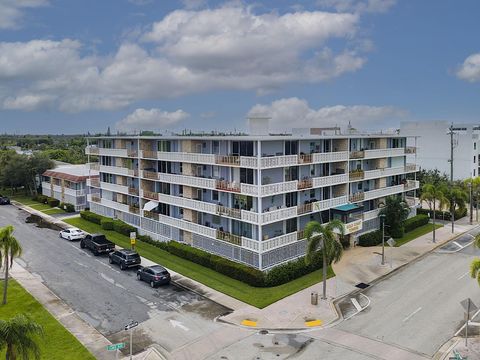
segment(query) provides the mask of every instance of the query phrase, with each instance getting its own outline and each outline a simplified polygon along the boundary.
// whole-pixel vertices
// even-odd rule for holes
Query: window
[[[158,151],[166,152],[170,152],[171,150],[171,143],[170,141],[162,140],[160,141],[158,141]]]
[[[475,168],[473,171],[473,177],[477,176],[475,174]]]
[[[473,146],[474,144],[474,150],[476,150],[476,142],[474,142]]]
[[[476,161],[476,156],[474,155],[473,160],[474,164]]]
[[[361,182],[359,182],[357,188],[358,190],[362,190],[363,188],[363,183]]]
[[[109,149],[113,148],[113,141],[111,140],[103,140],[103,148],[109,148]]]
[[[165,161],[159,161],[158,164],[158,171],[162,173],[172,173],[171,168],[171,162]]]
[[[178,185],[179,193],[179,194],[183,196],[183,185]]]
[[[311,189],[310,192],[310,198],[313,199],[315,198],[315,189]]]
[[[219,154],[220,152],[220,146],[219,141],[213,141],[212,144],[212,153],[215,154]]]
[[[221,223],[221,219],[220,216],[212,215],[212,223],[218,225],[222,224]]]
[[[297,155],[298,153],[298,142],[296,141],[285,141],[285,155]]]
[[[254,184],[254,169],[240,168],[240,182],[243,183],[250,184]]]
[[[218,201],[219,199],[219,195],[218,191],[212,191],[212,201]]]

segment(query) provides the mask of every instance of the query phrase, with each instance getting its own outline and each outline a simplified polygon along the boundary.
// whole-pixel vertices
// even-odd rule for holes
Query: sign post
[[[395,246],[396,242],[393,238],[390,237],[387,241],[387,243],[392,249]],[[390,267],[393,268],[393,254],[391,254],[390,257]],[[392,250],[393,252],[393,249]]]
[[[472,313],[478,310],[477,306],[472,302],[470,298],[467,298],[460,302],[466,313],[465,312],[466,317],[465,330],[465,345],[467,348],[468,340],[468,327],[470,320],[470,313]]]
[[[135,249],[136,241],[136,232],[130,232],[130,238],[131,250],[134,250]]]
[[[130,331],[130,360],[132,360],[132,349],[133,335],[133,331],[132,329],[137,326],[138,326],[138,322],[132,320],[129,324],[125,325],[125,328],[124,326],[125,331]]]
[[[115,351],[115,359],[118,359],[118,354],[119,350],[124,348],[125,347],[125,343],[123,341],[122,343],[118,343],[109,345],[107,345],[107,351]]]

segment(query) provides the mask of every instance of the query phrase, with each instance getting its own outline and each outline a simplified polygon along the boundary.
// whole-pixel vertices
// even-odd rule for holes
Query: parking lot
[[[108,264],[108,256],[95,257],[87,250],[80,249],[79,243],[61,239],[56,230],[37,227],[35,223],[25,223],[28,214],[10,205],[0,207],[0,227],[11,223],[15,228],[15,235],[22,245],[24,251],[18,262],[28,270],[37,276],[56,294],[61,298],[83,318],[113,342],[126,340],[128,334],[122,329],[131,319],[140,323],[134,333],[134,352],[139,351],[153,343],[157,343],[168,351],[173,351],[224,326],[213,321],[216,317],[229,311],[229,309],[173,284],[163,286],[153,289],[146,283],[138,281],[136,277],[136,269],[121,271],[117,266]]]

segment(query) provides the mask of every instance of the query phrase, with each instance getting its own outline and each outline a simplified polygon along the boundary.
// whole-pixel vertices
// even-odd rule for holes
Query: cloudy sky
[[[372,129],[396,127],[403,120],[419,120],[480,121],[480,21],[480,2],[476,0],[301,0],[216,1],[210,0],[81,0],[0,0],[0,131],[22,133],[80,133],[113,130],[126,131],[179,129],[212,130],[246,129],[246,117],[253,115],[271,116],[273,128],[284,129],[289,127],[344,125],[350,121],[354,127]]]

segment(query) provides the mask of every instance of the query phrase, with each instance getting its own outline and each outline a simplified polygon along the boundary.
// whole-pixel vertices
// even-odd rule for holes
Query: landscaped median
[[[50,360],[62,360],[66,359],[73,360],[84,360],[95,359],[83,345],[68,331],[38,302],[22,287],[16,281],[12,279],[8,283],[8,303],[5,305],[0,305],[0,319],[5,320],[9,319],[20,313],[26,314],[34,321],[42,326],[45,335],[39,339],[39,344],[41,351],[41,359]],[[0,352],[0,358],[5,358],[5,350]],[[0,281],[0,293],[3,292],[3,281]]]
[[[26,196],[17,196],[19,195],[11,197],[11,199],[20,203],[24,205],[32,208],[38,211],[40,211],[48,215],[59,214],[63,214],[67,212],[58,206],[62,205],[58,200],[47,202],[47,196],[39,195],[33,198]],[[68,204],[69,210],[71,210],[70,207],[74,205]],[[73,211],[75,210],[73,206]]]
[[[187,277],[192,279],[220,292],[256,307],[263,308],[283,298],[322,281],[322,269],[316,270],[308,274],[281,285],[270,287],[256,287],[222,274],[212,269],[182,258],[151,244],[137,240],[136,249],[140,255],[151,260]],[[91,222],[79,217],[67,219],[64,221],[89,233],[101,233],[106,234],[107,238],[119,246],[126,248],[130,248],[130,241],[129,237],[112,230],[105,230],[101,225]],[[328,270],[328,277],[335,276],[330,267]],[[288,267],[285,267],[285,271],[288,271]]]

